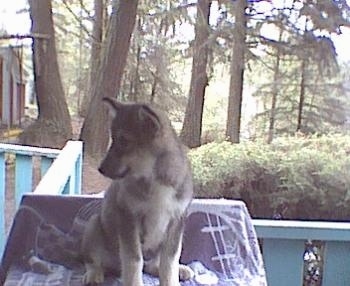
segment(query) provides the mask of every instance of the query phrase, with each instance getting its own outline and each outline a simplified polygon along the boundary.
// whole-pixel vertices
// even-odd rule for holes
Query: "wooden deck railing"
[[[9,144],[0,144],[0,253],[2,253],[6,238],[5,221],[6,191],[13,191],[15,206],[18,206],[23,194],[29,192],[33,192],[37,194],[81,194],[82,162],[82,142],[78,141],[68,141],[63,150],[47,148],[42,148]],[[37,186],[34,181],[34,174],[39,170],[41,179]],[[12,172],[11,176],[6,172]]]
[[[299,221],[277,220],[253,220],[257,235],[262,241],[262,248],[265,267],[269,286],[298,286],[303,285],[304,262],[305,244],[307,240],[315,240],[324,242],[323,264],[322,275],[322,284],[315,284],[325,286],[341,286],[350,285],[350,223],[334,222]]]

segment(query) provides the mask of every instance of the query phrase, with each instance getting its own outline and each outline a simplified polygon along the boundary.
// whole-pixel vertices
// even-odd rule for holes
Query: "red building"
[[[11,126],[20,124],[24,115],[25,105],[25,92],[26,82],[24,76],[22,61],[19,51],[12,47],[0,47],[0,125],[6,125]]]

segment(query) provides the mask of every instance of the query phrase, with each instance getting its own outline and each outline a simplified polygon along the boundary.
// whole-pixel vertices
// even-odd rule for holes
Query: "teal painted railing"
[[[5,217],[5,199],[6,190],[14,192],[15,205],[18,206],[24,193],[31,192],[38,194],[50,194],[54,195],[61,194],[81,194],[82,164],[82,142],[78,141],[68,141],[62,150],[57,149],[43,148],[9,144],[0,144],[0,253],[2,253],[6,238]],[[14,167],[14,189],[9,190],[11,184],[6,181],[6,170]],[[40,168],[41,179],[36,187],[33,183],[33,175],[36,168]],[[33,158],[39,158],[35,164]],[[10,168],[5,167],[10,162]]]
[[[324,242],[323,268],[322,275],[322,286],[345,286],[350,285],[350,223],[332,222],[297,221],[275,220],[253,220],[257,235],[262,241],[262,248],[265,267],[269,286],[298,286],[303,285],[303,279],[305,244],[306,240],[318,240]]]

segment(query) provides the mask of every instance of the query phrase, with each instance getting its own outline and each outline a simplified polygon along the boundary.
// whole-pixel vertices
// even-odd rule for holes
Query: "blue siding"
[[[269,286],[301,286],[303,277],[303,255],[306,241],[310,239],[325,241],[324,265],[322,286],[350,286],[350,223],[332,222],[296,221],[272,220],[253,220],[258,237],[262,240],[264,262],[268,280]]]
[[[333,241],[331,242],[327,242],[325,248],[325,256],[324,267],[323,284],[325,286],[346,285],[350,285],[350,243],[341,241],[337,242]]]
[[[5,182],[5,153],[0,150],[0,254],[4,253],[3,252],[6,239],[5,230],[5,215],[4,211],[5,199],[5,193],[6,189]]]
[[[27,193],[32,191],[33,183],[33,175],[32,156],[24,155],[20,154],[16,154],[15,171],[15,196],[16,206],[19,206],[23,194]]]
[[[304,251],[305,249],[305,244],[303,240],[291,240],[269,239],[265,239],[263,243],[263,255],[264,261],[268,284],[270,286],[301,286],[302,282],[303,264],[302,265]]]
[[[52,163],[54,159],[49,157],[42,157],[41,160],[41,177],[45,176],[44,175],[52,164]]]
[[[83,159],[83,155],[84,154],[80,153],[76,162],[76,165],[74,169],[75,171],[75,187],[74,185],[73,190],[72,195],[73,193],[77,195],[80,194],[82,187],[82,173]]]

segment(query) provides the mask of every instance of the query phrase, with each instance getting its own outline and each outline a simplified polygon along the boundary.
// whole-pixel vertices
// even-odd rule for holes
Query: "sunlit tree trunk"
[[[239,143],[240,139],[241,112],[244,75],[246,40],[246,19],[245,10],[247,6],[247,0],[237,0],[233,3],[234,7],[235,25],[233,31],[233,42],[232,57],[230,71],[231,76],[230,79],[229,95],[226,130],[226,136],[228,140],[234,143]]]
[[[130,77],[131,79],[129,85],[130,83],[130,90],[129,97],[131,101],[137,102],[138,100],[139,91],[141,87],[140,77],[141,55],[141,46],[140,39],[142,32],[142,20],[141,16],[139,16],[137,21],[137,25],[136,34],[134,34],[134,39],[133,50],[135,54],[136,61],[135,65],[135,69],[131,75]]]
[[[20,137],[20,142],[23,144],[61,148],[72,135],[70,116],[64,93],[59,70],[55,40],[54,26],[52,16],[52,11],[51,0],[35,1],[37,0],[30,0],[29,3],[32,26],[31,30],[32,34],[42,35],[45,37],[34,37],[32,46],[33,54],[34,78],[34,85],[38,107],[38,117],[36,121],[24,131]]]
[[[272,142],[273,140],[275,129],[275,120],[276,112],[277,100],[279,89],[281,77],[280,76],[280,70],[281,54],[281,50],[279,46],[277,44],[276,60],[273,71],[273,80],[272,91],[271,104],[269,120],[269,127],[267,141],[268,144]],[[282,36],[283,32],[284,31],[280,30],[278,43],[282,41]]]
[[[305,89],[306,65],[306,59],[302,59],[301,66],[301,70],[300,75],[301,73],[300,84],[299,102],[298,111],[297,122],[297,126],[296,131],[301,131],[302,129],[303,110],[304,106],[305,96]]]
[[[197,16],[195,28],[195,36],[193,52],[192,72],[188,102],[186,108],[184,121],[181,133],[181,140],[190,148],[200,146],[201,142],[202,120],[204,102],[205,90],[208,83],[207,69],[208,55],[209,20],[209,15],[211,3],[211,0],[198,0],[197,5]]]
[[[103,37],[104,17],[105,15],[104,10],[105,0],[94,0],[94,11],[93,26],[91,40],[90,68],[90,72],[89,79],[90,86],[87,94],[83,98],[81,106],[79,112],[81,116],[85,117],[87,113],[92,94],[93,91],[91,87],[97,77],[97,73],[98,73],[101,60],[101,54]]]
[[[108,143],[108,116],[106,108],[103,105],[101,99],[106,96],[117,97],[118,95],[130,45],[131,36],[135,25],[138,2],[137,0],[114,0],[111,18],[106,37],[106,46],[103,51],[101,64],[95,81],[92,85],[92,96],[87,115],[82,128],[81,134],[81,138],[84,142],[86,152],[93,156],[99,156],[106,150]]]

